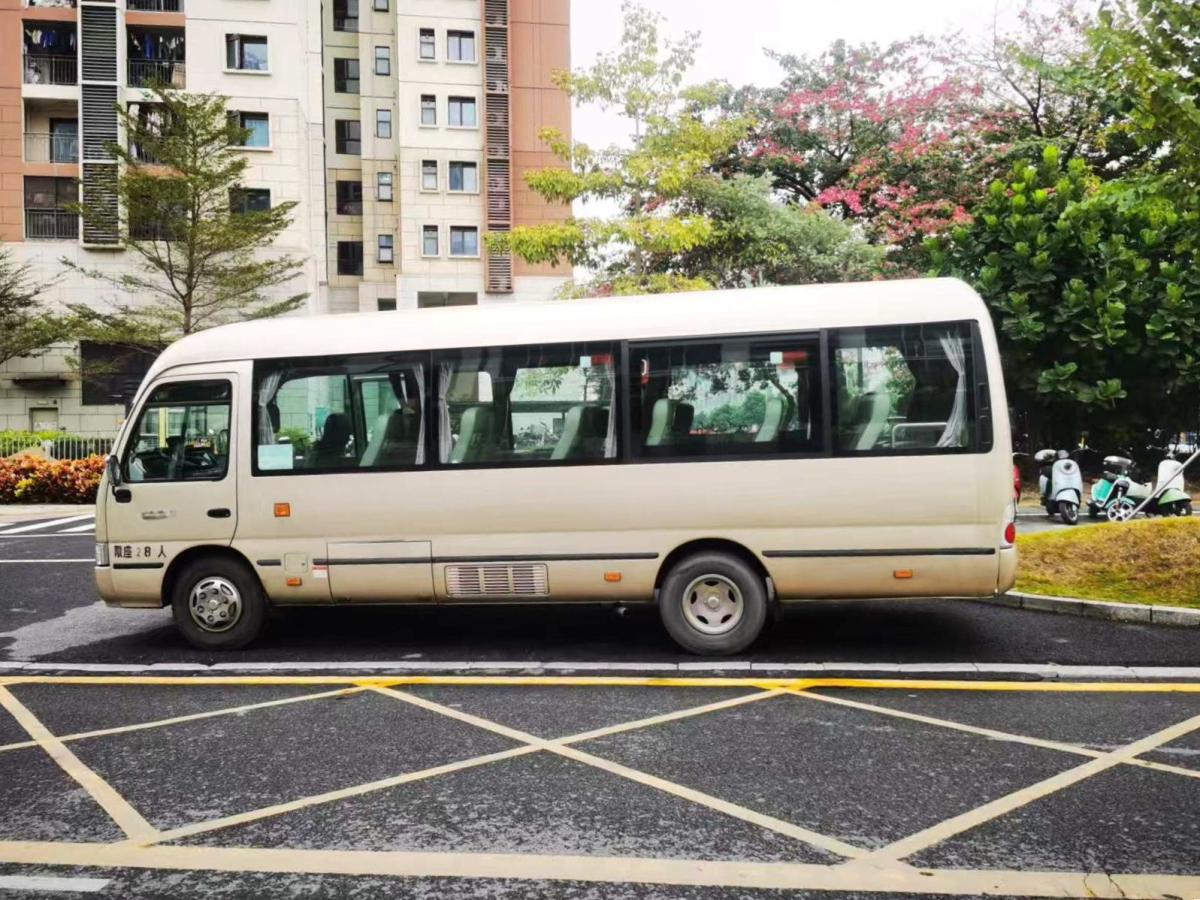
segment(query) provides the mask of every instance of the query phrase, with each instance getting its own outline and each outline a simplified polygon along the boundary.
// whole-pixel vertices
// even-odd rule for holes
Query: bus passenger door
[[[163,378],[151,388],[123,447],[120,460],[121,484],[109,486],[105,504],[109,553],[115,592],[127,602],[156,606],[160,602],[162,577],[174,558],[189,548],[201,544],[227,546],[232,542],[237,522],[236,466],[231,465],[231,449],[237,444],[236,423],[231,411],[239,382],[235,373]]]
[[[355,542],[333,543],[328,544],[329,557],[327,561],[330,588],[334,601],[367,602],[430,602],[434,601],[431,543],[422,541],[395,541],[391,542]]]

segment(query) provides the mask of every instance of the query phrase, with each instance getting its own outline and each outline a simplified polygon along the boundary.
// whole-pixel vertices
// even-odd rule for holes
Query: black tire
[[[768,611],[767,589],[763,579],[750,565],[735,555],[721,552],[706,552],[687,557],[673,566],[662,583],[659,598],[659,610],[665,628],[677,643],[692,653],[712,656],[734,654],[748,647],[761,634]],[[712,594],[709,599],[722,603],[725,597],[736,608],[740,597],[740,615],[732,613],[721,620],[713,619],[707,626],[717,629],[729,628],[719,633],[706,633],[691,621],[710,614],[699,593],[706,589]],[[722,605],[716,614],[721,615],[725,609]],[[685,606],[690,606],[692,613],[685,612]],[[712,576],[711,581],[705,581],[705,576]]]
[[[1077,525],[1079,517],[1079,504],[1072,501],[1058,501],[1058,512],[1063,522],[1068,525]]]
[[[258,579],[246,565],[225,557],[213,556],[196,559],[186,565],[175,580],[171,598],[173,617],[177,630],[194,647],[206,650],[235,650],[245,647],[262,632],[268,617],[268,604]],[[211,626],[222,630],[208,630],[197,622],[192,613],[190,602],[193,591],[207,582],[206,591],[217,591],[220,586],[218,579],[234,588],[240,601],[239,611],[231,624],[216,622]]]
[[[1177,506],[1176,515],[1180,517],[1191,517],[1193,514],[1193,507],[1191,501],[1183,501]]]

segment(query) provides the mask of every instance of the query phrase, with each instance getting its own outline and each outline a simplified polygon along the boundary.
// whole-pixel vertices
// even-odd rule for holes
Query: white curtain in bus
[[[950,417],[936,446],[940,448],[953,448],[962,446],[962,435],[966,421],[967,405],[967,378],[963,338],[947,334],[938,338],[941,346],[958,377],[954,402]]]
[[[425,383],[422,363],[415,366],[418,389],[418,408],[420,412],[420,418],[418,442],[415,461],[415,465],[423,465],[425,461],[426,421],[426,410]]]
[[[616,367],[614,362],[609,362],[607,370],[607,376],[609,387],[609,411],[607,433],[604,448],[604,457],[608,459],[615,458],[617,454],[616,435],[616,425],[617,405],[616,401],[617,389]]]
[[[269,407],[278,392],[283,376],[282,370],[265,375],[260,383],[258,403],[259,408],[258,437],[258,445],[263,446],[268,446],[276,444],[275,429],[269,413]]]
[[[451,433],[448,395],[453,375],[454,367],[452,363],[443,362],[439,366],[438,391],[439,443],[440,462],[445,463],[449,461],[453,440]]]

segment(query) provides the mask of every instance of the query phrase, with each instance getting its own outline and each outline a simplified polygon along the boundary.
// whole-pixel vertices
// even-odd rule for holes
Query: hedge
[[[105,463],[105,457],[97,455],[81,460],[53,461],[30,455],[9,459],[0,459],[0,503],[48,503],[81,504],[94,503]]]

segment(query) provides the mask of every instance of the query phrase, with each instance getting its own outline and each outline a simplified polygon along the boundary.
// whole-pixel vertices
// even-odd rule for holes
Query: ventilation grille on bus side
[[[452,597],[477,597],[544,596],[549,595],[547,569],[544,564],[497,565],[451,565],[446,568],[447,593]]]

